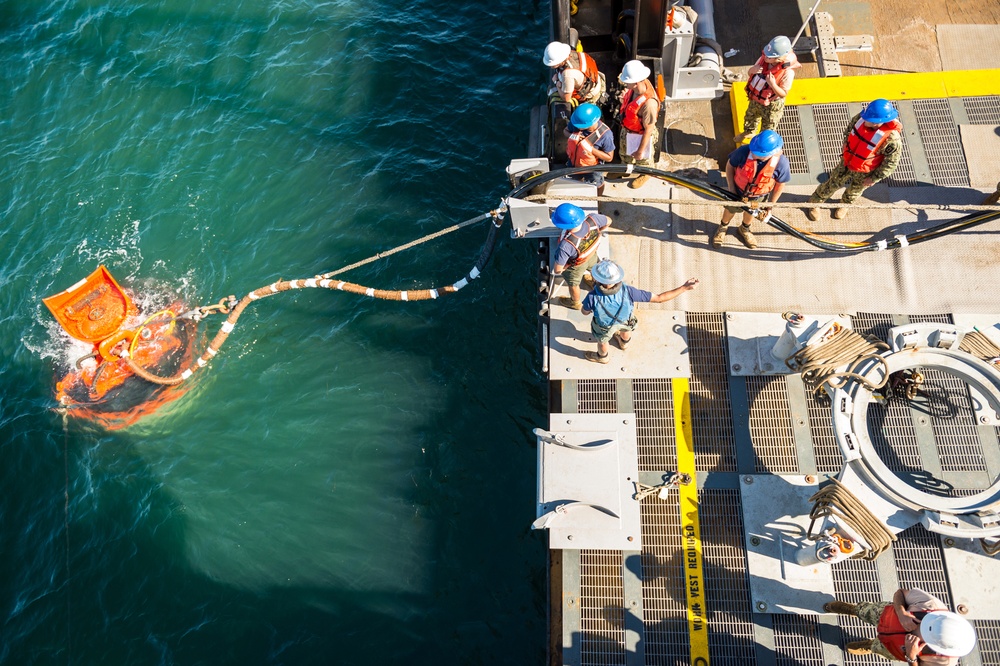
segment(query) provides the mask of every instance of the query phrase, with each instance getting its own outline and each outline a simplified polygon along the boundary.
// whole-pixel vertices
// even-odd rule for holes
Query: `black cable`
[[[905,245],[914,245],[1000,219],[1000,211],[974,212],[954,220],[946,221],[919,232],[901,237],[894,237],[880,242],[844,243],[800,230],[772,214],[767,224],[785,233],[821,249],[833,252],[848,253],[901,248]],[[598,172],[613,174],[629,173],[650,175],[718,200],[740,201],[740,197],[729,191],[706,182],[681,176],[677,174],[652,167],[633,165],[606,164],[588,167],[563,168],[537,175],[525,181],[513,189],[505,198],[519,198],[526,192],[542,184],[565,176]]]

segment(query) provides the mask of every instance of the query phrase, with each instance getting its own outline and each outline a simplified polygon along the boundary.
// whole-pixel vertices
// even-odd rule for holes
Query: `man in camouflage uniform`
[[[842,187],[846,187],[841,202],[848,205],[858,199],[867,187],[888,177],[895,171],[902,157],[901,125],[898,120],[898,113],[892,103],[884,99],[875,99],[862,112],[853,118],[845,130],[841,164],[830,173],[828,179],[818,187],[810,197],[810,203],[823,203]],[[805,213],[812,222],[819,219],[819,208],[808,208]],[[846,218],[847,208],[835,208],[832,214],[833,219]]]

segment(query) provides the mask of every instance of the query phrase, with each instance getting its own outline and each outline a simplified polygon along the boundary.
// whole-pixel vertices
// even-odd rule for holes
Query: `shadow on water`
[[[427,476],[399,494],[413,506],[426,507],[433,520],[427,593],[401,593],[323,585],[276,587],[250,592],[198,572],[189,562],[190,510],[165,484],[142,454],[134,437],[105,435],[74,425],[64,437],[60,418],[49,412],[51,369],[37,361],[7,363],[0,400],[6,481],[0,516],[4,536],[4,552],[10,562],[0,594],[8,611],[0,663],[138,664],[541,663],[544,652],[544,542],[527,530],[534,515],[534,440],[527,433],[544,418],[545,398],[534,349],[533,246],[507,243],[478,282],[450,300],[425,304],[365,303],[346,331],[378,350],[390,350],[429,359],[443,402],[414,432],[398,435],[427,442],[427,456],[418,462]],[[247,88],[246,71],[228,81],[205,70],[172,69],[154,61],[125,63],[129,42],[143,37],[142,28],[169,20],[196,25],[213,17],[136,11],[126,17],[106,15],[68,42],[76,57],[130,78],[144,78],[218,106],[220,111],[238,108],[263,120],[288,123],[335,146],[341,140],[323,133],[330,123],[349,112],[329,97],[318,97],[314,106],[288,99],[261,101]],[[479,161],[484,176],[464,188],[482,188],[482,181],[500,182],[511,145],[504,135],[523,135],[528,114],[499,108],[483,117],[509,116],[487,147],[464,157],[469,162]],[[369,316],[401,307],[420,307],[428,324],[417,333],[369,326]],[[479,243],[466,235],[436,251],[455,279],[472,265]],[[269,24],[249,28],[245,53],[254,53]],[[392,136],[407,138],[406,130],[379,135],[390,154]],[[534,71],[536,56],[516,58],[525,71]],[[484,106],[492,91],[477,91],[471,103]],[[380,268],[356,276],[380,284]],[[218,365],[241,363],[236,354],[220,359]],[[365,140],[353,131],[342,140],[355,144]],[[295,516],[273,530],[293,530]],[[63,505],[68,470],[69,512]],[[21,14],[22,25],[40,19]],[[454,87],[436,94],[453,95]]]
[[[533,516],[534,450],[529,428],[544,418],[544,388],[534,368],[532,279],[521,267],[530,265],[533,247],[512,243],[466,296],[440,302],[441,311],[418,336],[366,329],[363,318],[353,324],[376,348],[431,357],[435,375],[448,387],[440,411],[414,433],[399,433],[399,439],[417,436],[427,442],[424,475],[400,494],[431,517],[435,528],[428,551],[428,594],[331,587],[327,585],[276,587],[254,592],[223,583],[194,569],[189,559],[187,506],[167,488],[128,436],[107,435],[72,422],[65,436],[42,378],[50,375],[41,362],[9,367],[2,395],[4,423],[0,431],[8,451],[2,517],[4,534],[22,533],[23,539],[5,543],[7,559],[19,565],[10,569],[2,592],[8,614],[0,660],[8,663],[130,664],[179,663],[268,664],[392,663],[542,663],[544,652],[544,543],[527,530]],[[69,481],[68,538],[63,507],[66,473]],[[495,307],[506,298],[526,304],[516,309]],[[398,303],[377,303],[371,311],[399,308]],[[496,358],[486,359],[480,351],[496,346]],[[31,476],[32,483],[14,482],[13,475]],[[64,471],[63,446],[69,457]]]

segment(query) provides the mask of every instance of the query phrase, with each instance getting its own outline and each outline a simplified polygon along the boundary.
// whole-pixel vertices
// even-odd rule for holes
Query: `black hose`
[[[833,252],[846,253],[895,249],[924,242],[1000,219],[1000,211],[984,212],[972,212],[962,217],[935,225],[922,231],[899,238],[895,237],[879,242],[844,243],[798,229],[772,214],[767,224],[785,233],[821,249]],[[508,194],[506,198],[519,198],[539,185],[564,176],[597,172],[622,174],[627,173],[650,175],[718,200],[740,201],[740,197],[729,191],[703,181],[684,177],[674,173],[651,167],[636,165],[605,164],[596,166],[557,169],[534,177],[522,183]]]

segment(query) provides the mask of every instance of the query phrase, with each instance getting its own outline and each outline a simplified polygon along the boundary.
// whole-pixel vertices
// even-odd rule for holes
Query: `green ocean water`
[[[338,268],[494,208],[507,190],[503,166],[526,153],[529,108],[540,95],[549,8],[535,3],[280,1],[222,0],[213,2],[0,1],[0,234],[2,345],[0,551],[3,664],[542,664],[545,652],[545,541],[527,529],[534,517],[535,451],[530,428],[546,423],[546,397],[537,359],[533,244],[508,240],[506,230],[486,273],[458,294],[427,303],[386,302],[315,289],[281,294],[251,306],[218,356],[187,395],[129,429],[112,432],[56,413],[53,384],[79,354],[40,302],[105,264],[120,282],[151,301],[175,291],[193,305]],[[343,276],[377,288],[413,289],[451,284],[469,271],[487,231],[478,225]],[[211,336],[222,321],[218,318],[203,325]]]

